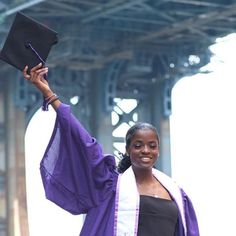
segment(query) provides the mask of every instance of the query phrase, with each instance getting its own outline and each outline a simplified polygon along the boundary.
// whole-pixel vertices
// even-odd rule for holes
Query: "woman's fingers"
[[[31,69],[29,73],[29,68],[27,65],[23,70],[23,74],[26,80],[30,81],[35,87],[39,89],[44,96],[46,97],[51,94],[52,94],[52,92],[46,79],[45,75],[49,74],[48,73],[48,68],[46,67],[42,67],[42,63],[39,64]]]
[[[39,64],[32,68],[31,71],[32,72],[34,72],[41,68],[42,68],[42,63],[39,63]]]
[[[48,68],[46,67],[44,68],[43,68],[35,70],[32,69],[30,73],[32,83],[34,81],[42,80],[45,74],[46,75],[48,72]]]
[[[36,71],[36,75],[37,74],[41,77],[48,73],[48,68],[46,67],[41,69],[40,69]]]
[[[27,73],[28,67],[29,66],[25,66],[25,68],[23,70],[23,75],[28,81],[30,79],[30,75]]]
[[[41,69],[37,71],[36,72],[40,78],[40,80],[43,76],[44,78],[44,74],[45,76],[48,72],[48,68],[45,68]]]
[[[29,80],[32,79],[33,75],[34,77],[34,73],[36,73],[41,67],[42,69],[42,63],[40,63],[34,67],[30,70],[30,74],[28,74],[28,68],[29,68],[27,64],[23,70],[23,74],[25,78]]]
[[[23,74],[25,78],[26,79],[32,82],[33,83],[38,83],[42,82],[46,83],[44,81],[44,77],[48,72],[48,68],[46,67],[42,67],[42,63],[39,63],[38,65],[34,67],[30,70],[30,74],[28,74],[28,68],[30,67],[26,66],[23,70]]]

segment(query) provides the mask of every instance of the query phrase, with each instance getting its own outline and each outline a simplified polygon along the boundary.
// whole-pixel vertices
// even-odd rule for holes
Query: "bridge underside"
[[[124,123],[128,124],[136,119],[153,123],[159,130],[162,142],[159,168],[171,175],[170,156],[169,125],[169,116],[171,112],[171,89],[178,80],[185,76],[198,73],[200,68],[209,62],[211,55],[208,47],[214,43],[216,38],[235,32],[236,20],[236,1],[222,0],[209,1],[177,0],[47,0],[0,0],[0,46],[2,47],[16,12],[20,11],[48,26],[58,32],[59,42],[52,49],[47,61],[47,65],[50,69],[49,78],[51,86],[55,92],[59,94],[63,101],[71,104],[74,113],[98,140],[102,143],[105,152],[113,152],[113,142],[124,142],[120,137],[112,137],[112,132]],[[41,95],[30,85],[23,80],[21,73],[3,62],[0,62],[0,236],[28,236],[26,193],[25,179],[24,140],[25,129],[32,116],[41,104]],[[131,111],[127,113],[119,107],[119,100],[114,98],[125,99],[133,99],[137,100],[137,106]],[[111,121],[111,112],[115,113],[118,118],[114,125]],[[75,97],[79,100],[72,104],[70,99]]]

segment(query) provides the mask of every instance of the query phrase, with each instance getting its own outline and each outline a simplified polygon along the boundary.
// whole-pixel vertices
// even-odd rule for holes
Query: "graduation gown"
[[[83,236],[106,236],[119,235],[119,232],[115,233],[114,228],[116,227],[117,195],[118,180],[120,175],[116,170],[116,164],[114,156],[110,155],[104,155],[101,147],[97,141],[88,133],[77,119],[71,113],[70,106],[62,103],[57,110],[57,115],[52,135],[40,164],[40,170],[45,191],[46,198],[72,214],[87,214],[80,235]],[[197,221],[196,216],[191,201],[181,188],[180,190],[184,209],[181,219],[181,212],[178,221],[175,236],[199,236]],[[186,223],[185,230],[183,224],[183,216]]]

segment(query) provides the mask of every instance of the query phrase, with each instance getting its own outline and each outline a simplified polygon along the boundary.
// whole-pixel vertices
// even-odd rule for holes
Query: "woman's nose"
[[[144,148],[143,146],[142,152],[146,153],[151,151],[150,150],[150,149],[148,145],[144,145]]]

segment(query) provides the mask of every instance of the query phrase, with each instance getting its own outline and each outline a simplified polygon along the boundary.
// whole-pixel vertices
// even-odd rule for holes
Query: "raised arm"
[[[48,68],[44,68],[39,64],[31,70],[29,74],[27,72],[28,67],[24,68],[23,72],[25,79],[31,82],[42,94],[46,98],[53,99],[51,104],[56,111],[57,117],[52,135],[40,164],[40,169],[45,192],[47,198],[72,214],[76,214],[87,213],[90,209],[99,205],[115,191],[117,178],[118,175],[115,169],[115,160],[113,156],[109,155],[104,156],[100,145],[87,131],[76,117],[71,113],[70,106],[60,102],[52,97],[54,94],[44,77],[48,72]]]

